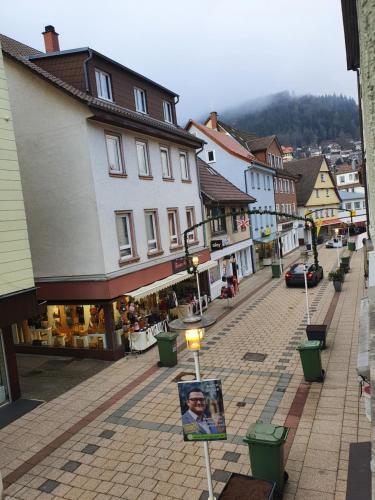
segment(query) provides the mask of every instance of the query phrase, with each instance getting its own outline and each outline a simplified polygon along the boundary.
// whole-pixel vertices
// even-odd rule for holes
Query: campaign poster
[[[221,381],[217,379],[198,381],[178,382],[178,388],[181,411],[184,441],[198,441],[225,440],[227,439],[222,392]]]

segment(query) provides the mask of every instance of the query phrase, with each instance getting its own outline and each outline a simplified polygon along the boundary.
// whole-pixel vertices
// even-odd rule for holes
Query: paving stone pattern
[[[51,499],[55,498],[109,500],[115,498],[138,499],[202,499],[208,496],[202,444],[183,442],[176,377],[194,375],[194,363],[190,353],[180,351],[178,366],[171,368],[161,368],[143,379],[107,408],[99,409],[123,387],[130,383],[155,364],[158,358],[157,350],[153,349],[143,355],[120,360],[74,389],[47,404],[43,405],[0,431],[0,466],[5,476],[34,457],[42,448],[94,411],[94,417],[76,431],[69,432],[56,449],[37,461],[36,465],[9,486],[6,492],[11,499]],[[232,309],[227,310],[225,318],[214,325],[206,332],[207,349],[200,353],[202,374],[207,378],[218,378],[222,380],[228,441],[210,442],[210,451],[214,490],[217,497],[231,472],[251,474],[247,445],[243,441],[249,425],[259,419],[279,425],[284,424],[298,389],[304,384],[297,346],[305,337],[306,317],[304,295],[300,288],[286,290],[283,279],[269,281],[267,268],[242,283],[238,303],[249,284],[264,285],[249,299]],[[349,441],[369,440],[370,428],[358,407],[358,395],[355,378],[357,319],[357,304],[362,292],[360,276],[361,260],[357,252],[338,304],[328,336],[328,347],[322,354],[327,373],[325,384],[307,384],[309,391],[303,413],[297,426],[286,466],[290,477],[283,500],[344,500]],[[313,323],[321,323],[326,315],[334,293],[332,285],[325,280],[309,292]],[[319,256],[326,270],[335,265],[336,253],[322,248]],[[266,359],[262,362],[243,360],[246,352],[267,353]],[[213,310],[224,306],[216,300],[211,306]]]

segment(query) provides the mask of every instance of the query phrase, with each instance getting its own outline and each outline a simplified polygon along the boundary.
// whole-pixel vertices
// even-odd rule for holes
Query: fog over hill
[[[321,142],[327,140],[349,139],[358,140],[360,135],[359,130],[358,106],[353,98],[340,95],[323,95],[319,96],[309,95],[295,96],[286,91],[248,101],[239,106],[219,112],[219,119],[241,129],[263,136],[276,134],[283,145],[290,145],[297,147]]]

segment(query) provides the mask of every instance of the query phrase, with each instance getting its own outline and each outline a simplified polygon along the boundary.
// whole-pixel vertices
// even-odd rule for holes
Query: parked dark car
[[[304,272],[305,264],[301,263],[297,263],[292,266],[289,271],[286,272],[285,277],[286,287],[294,286],[304,286]],[[313,286],[317,285],[319,281],[323,280],[323,269],[320,265],[316,268],[315,264],[308,264],[307,275],[306,273],[307,282],[308,286]]]

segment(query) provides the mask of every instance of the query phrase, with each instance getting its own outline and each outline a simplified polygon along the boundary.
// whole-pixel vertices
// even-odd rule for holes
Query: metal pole
[[[208,442],[204,440],[203,444],[205,460],[208,488],[208,494],[209,492],[208,500],[215,500],[213,493],[212,478],[211,473],[210,460]],[[200,376],[199,355],[199,351],[193,351],[195,367],[196,375],[196,380],[199,381],[201,380]]]
[[[307,264],[305,264],[304,269],[304,273],[305,291],[306,311],[307,313],[307,324],[310,325],[310,317],[309,308],[308,293],[307,274]]]
[[[280,272],[280,276],[282,276],[282,266],[281,249],[279,235],[277,232],[278,251],[279,255],[279,262]]]
[[[200,316],[202,316],[202,304],[200,291],[199,276],[198,270],[196,269],[195,271],[197,287],[198,294],[199,308]]]
[[[340,266],[340,257],[339,248],[338,246],[336,247],[337,255],[337,265],[339,269]],[[336,236],[337,242],[337,246],[338,245],[338,241],[339,241],[337,237]]]

